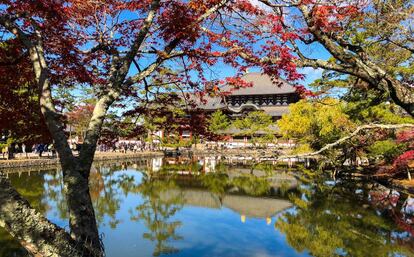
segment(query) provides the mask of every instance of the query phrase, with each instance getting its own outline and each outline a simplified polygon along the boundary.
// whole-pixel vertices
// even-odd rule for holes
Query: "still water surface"
[[[412,199],[408,196],[377,185],[320,179],[307,170],[305,177],[303,172],[293,171],[268,164],[253,165],[243,160],[215,157],[194,157],[190,159],[157,158],[119,163],[99,163],[94,165],[91,175],[91,195],[107,255],[117,257],[172,256],[208,256],[233,257],[303,256],[414,256],[414,238],[410,203]],[[12,183],[27,200],[53,222],[68,229],[68,219],[62,185],[62,174],[57,168],[43,171],[26,169],[9,175]],[[25,251],[4,231],[0,229],[0,257],[25,256]]]

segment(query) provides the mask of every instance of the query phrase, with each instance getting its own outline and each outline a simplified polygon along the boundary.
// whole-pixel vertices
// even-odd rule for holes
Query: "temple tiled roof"
[[[253,86],[251,87],[235,89],[231,86],[227,85],[221,88],[222,92],[231,92],[231,95],[266,95],[291,94],[296,92],[296,88],[284,80],[280,79],[276,82],[273,82],[269,76],[256,72],[255,72],[245,74],[242,78],[247,82],[252,82]],[[281,116],[284,114],[288,113],[288,105],[279,105],[277,106],[273,105],[265,106],[267,105],[258,106],[249,102],[239,106],[228,106],[222,97],[204,96],[202,101],[194,95],[191,95],[187,102],[191,102],[196,104],[197,108],[210,111],[221,109],[227,109],[233,112],[239,112],[238,109],[241,111],[245,108],[252,106],[259,110],[262,110],[272,116]]]
[[[193,95],[191,95],[191,99],[189,99],[190,103],[192,101],[196,103],[197,107],[198,108],[206,110],[212,110],[221,109],[226,107],[226,105],[223,100],[222,97],[213,97],[207,96],[203,97],[203,101],[202,101],[197,97]]]
[[[234,86],[226,85],[220,89],[225,92],[232,91],[231,95],[258,95],[281,94],[287,94],[296,92],[296,88],[284,80],[279,78],[276,81],[272,80],[270,76],[257,72],[250,72],[242,76],[242,79],[247,82],[253,84],[252,87],[241,88],[234,90]]]

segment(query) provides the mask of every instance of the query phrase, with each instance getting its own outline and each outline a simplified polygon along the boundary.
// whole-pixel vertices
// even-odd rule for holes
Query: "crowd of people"
[[[45,144],[41,143],[39,144],[27,145],[23,143],[21,144],[11,144],[2,148],[2,155],[3,159],[5,158],[10,159],[14,158],[16,155],[22,157],[27,157],[35,155],[37,155],[41,157],[46,155],[52,157],[56,157],[56,152],[55,148],[53,144]]]
[[[97,149],[97,151],[104,152],[120,152],[124,153],[131,152],[137,152],[150,151],[159,150],[159,145],[147,143],[142,141],[121,141],[110,145],[104,144],[98,144]]]
[[[23,158],[36,157],[34,156],[43,157],[49,157],[53,158],[57,157],[57,152],[55,148],[53,143],[49,144],[41,143],[29,145],[23,144],[13,144],[6,146],[2,147],[2,159],[12,159],[16,157]],[[99,152],[104,152],[133,153],[147,151],[151,151],[160,150],[159,145],[145,142],[141,141],[122,141],[112,144],[98,144],[96,150]],[[69,146],[74,153],[79,153],[82,144],[74,142],[69,142]]]

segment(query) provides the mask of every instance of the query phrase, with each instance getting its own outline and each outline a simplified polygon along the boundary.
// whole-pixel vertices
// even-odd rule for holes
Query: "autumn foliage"
[[[83,138],[84,134],[86,131],[88,127],[89,122],[92,116],[93,110],[95,106],[92,104],[86,104],[81,106],[77,106],[73,111],[66,113],[67,123],[70,129],[74,129],[77,135],[81,138]]]
[[[177,83],[186,90],[196,91],[201,97],[209,87],[205,86],[215,77],[207,76],[206,69],[212,67],[229,66],[235,70],[235,74],[229,78],[217,80],[219,89],[221,84],[232,84],[239,87],[248,86],[239,79],[248,67],[257,67],[274,77],[282,76],[294,83],[304,76],[297,71],[296,56],[290,44],[291,41],[307,37],[309,33],[305,27],[291,30],[286,27],[287,19],[284,15],[272,12],[247,0],[230,1],[216,0],[175,1],[159,1],[156,13],[152,23],[157,25],[149,29],[143,39],[145,46],[133,50],[136,66],[129,61],[126,69],[138,69],[144,71],[150,67],[145,60],[152,64],[157,63],[156,71],[164,66],[174,66],[186,72],[170,73],[168,79]],[[25,32],[33,35],[40,30],[49,69],[49,75],[54,87],[73,87],[82,83],[96,88],[96,95],[106,94],[108,89],[105,85],[111,82],[111,70],[119,68],[123,65],[113,61],[120,56],[125,59],[130,58],[131,53],[124,55],[124,49],[133,49],[145,23],[145,16],[151,9],[154,1],[123,1],[119,0],[103,1],[49,1],[43,0],[37,1],[7,0],[0,14],[10,17]],[[309,0],[300,2],[300,5],[310,7],[315,18],[315,26],[326,32],[336,32],[341,30],[342,23],[357,18],[365,4],[361,1],[358,5],[352,2],[339,4],[327,2],[324,6]],[[120,78],[126,84],[118,88],[123,96],[133,98],[138,102],[146,100],[139,90],[145,90],[153,98],[157,91],[152,89],[150,81],[156,77],[157,73],[148,73],[145,78],[150,85],[144,85],[144,78],[124,75]],[[9,38],[13,51],[25,52],[22,43],[15,39]],[[303,87],[297,87],[302,93],[309,94]],[[26,63],[29,70],[31,63]],[[132,88],[132,83],[138,87]],[[7,54],[3,49],[3,56]]]
[[[19,143],[51,142],[50,134],[47,128],[38,103],[38,90],[35,84],[32,70],[27,56],[22,50],[13,46],[19,43],[14,40],[8,42],[0,45],[0,74],[2,74],[0,77],[0,133],[18,140]]]
[[[401,144],[407,144],[408,150],[396,158],[393,163],[393,170],[398,171],[404,171],[408,169],[412,169],[414,164],[414,130],[407,130],[400,132],[397,136],[397,142]]]
[[[413,88],[406,86],[407,79],[385,69],[380,62],[368,58],[369,52],[364,51],[365,41],[358,45],[354,45],[358,35],[350,36],[362,30],[359,19],[376,8],[367,1],[358,0],[324,1],[311,0],[291,1],[263,0],[258,1],[240,0],[40,0],[35,1],[19,0],[2,0],[0,7],[0,28],[2,33],[0,51],[0,88],[2,109],[10,104],[10,110],[1,111],[1,129],[15,130],[18,121],[34,120],[39,109],[54,141],[62,167],[67,195],[71,234],[61,231],[64,237],[73,239],[62,245],[50,238],[55,231],[45,231],[51,227],[46,219],[39,219],[42,224],[42,234],[36,234],[36,240],[47,244],[42,248],[32,250],[34,254],[46,256],[86,256],[105,256],[99,236],[93,209],[88,191],[88,180],[97,143],[102,133],[109,108],[127,109],[130,115],[153,111],[147,104],[164,105],[167,99],[159,96],[171,92],[189,94],[202,98],[211,94],[226,94],[220,91],[222,84],[230,84],[236,87],[250,86],[239,79],[248,68],[258,69],[276,78],[282,77],[297,85],[304,76],[296,68],[301,67],[325,68],[356,77],[382,93],[391,92],[388,97],[412,115],[414,99],[406,96],[413,95]],[[90,89],[96,99],[94,106],[81,107],[69,116],[85,125],[84,141],[77,157],[68,146],[63,114],[55,108],[61,101],[54,99],[56,90],[63,88],[75,92],[82,88]],[[299,42],[304,45],[319,43],[332,55],[333,61],[317,60],[303,55],[298,46]],[[10,232],[17,237],[22,230],[33,233],[28,224],[5,217],[8,229],[20,228]],[[410,151],[401,157],[401,163],[413,157]],[[33,97],[32,102],[17,101],[19,97]],[[19,208],[28,209],[27,202],[20,200]],[[6,204],[19,198],[17,191],[14,199],[1,199]],[[407,43],[398,39],[396,45]],[[29,237],[20,236],[21,243]],[[11,191],[15,192],[7,183],[3,183]],[[35,123],[42,126],[43,122],[39,119]],[[371,35],[376,41],[383,41]],[[212,80],[216,86],[211,87]],[[29,93],[23,93],[27,88]]]

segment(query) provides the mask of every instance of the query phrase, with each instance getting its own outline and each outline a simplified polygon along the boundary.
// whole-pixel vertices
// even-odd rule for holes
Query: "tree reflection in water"
[[[411,256],[413,243],[413,239],[409,233],[395,228],[395,224],[389,216],[390,212],[396,210],[391,208],[377,209],[372,202],[368,202],[369,194],[373,190],[372,185],[361,183],[338,181],[335,184],[313,178],[311,183],[304,183],[300,188],[300,194],[290,194],[290,198],[296,209],[284,213],[276,223],[274,227],[284,233],[289,244],[300,252],[308,251],[313,256],[321,257],[342,256],[352,256],[357,257],[374,256],[379,257],[384,256]]]
[[[122,221],[143,223],[146,231],[139,231],[146,242],[152,242],[153,246],[148,246],[154,256],[171,253],[182,254],[185,250],[179,253],[178,242],[188,241],[179,234],[186,234],[186,229],[183,224],[186,220],[177,220],[177,213],[182,209],[189,206],[203,207],[219,212],[226,208],[244,218],[265,219],[271,221],[276,219],[275,228],[284,234],[289,245],[301,253],[318,257],[333,256],[412,256],[414,247],[412,217],[401,212],[405,196],[394,194],[381,187],[364,182],[328,181],[309,171],[301,172],[300,185],[296,188],[298,183],[281,182],[277,180],[269,180],[267,176],[272,166],[258,165],[253,168],[217,163],[214,172],[180,172],[183,165],[178,166],[170,165],[164,176],[159,172],[136,172],[143,169],[132,163],[121,165],[96,164],[91,173],[90,192],[100,230],[107,226],[112,229],[116,229],[121,221],[120,211],[129,196],[138,197],[138,203],[134,202],[125,208],[131,212]],[[64,225],[68,222],[66,203],[63,192],[61,172],[56,170],[43,173],[22,174],[21,178],[16,174],[10,175],[13,185],[34,207],[45,215],[49,214]],[[24,252],[17,242],[0,229],[0,256],[24,256]],[[282,172],[274,172],[272,176],[281,175],[277,178],[287,178]],[[196,216],[192,216],[192,223],[198,221]],[[266,174],[261,177],[256,174]]]
[[[136,216],[132,216],[131,219],[135,221],[142,220],[149,231],[143,233],[143,238],[147,239],[151,241],[155,241],[155,248],[152,256],[158,256],[162,254],[177,253],[179,250],[173,246],[169,245],[170,241],[184,239],[176,233],[176,229],[182,225],[182,222],[172,219],[177,212],[182,209],[184,205],[182,194],[165,195],[171,190],[177,190],[178,188],[173,181],[150,180],[145,178],[138,187],[144,202],[136,208],[137,214]]]
[[[28,176],[17,174],[12,174],[12,185],[19,191],[22,196],[30,202],[33,207],[43,214],[51,208],[46,201],[46,195],[44,185],[45,182],[44,175],[39,173],[34,173],[30,176]],[[11,237],[9,233],[4,230],[0,228],[0,256],[29,256],[27,252],[15,239]]]
[[[221,199],[225,194],[229,187],[229,177],[227,174],[223,173],[209,173],[201,177],[201,181],[202,185],[206,187],[211,193],[215,194]]]
[[[119,166],[104,166],[98,165],[92,167],[89,183],[91,199],[93,205],[98,226],[105,226],[105,220],[107,220],[110,227],[115,228],[120,221],[116,218],[116,213],[119,209],[122,201],[122,197],[120,185],[125,181],[114,173],[119,170]],[[54,201],[56,204],[58,215],[61,220],[69,220],[65,196],[63,189],[63,177],[61,171],[57,171],[45,176],[45,193],[49,199]]]
[[[144,201],[144,203],[136,207],[136,212],[130,212],[132,221],[143,221],[150,232],[143,233],[143,237],[152,241],[156,241],[156,244],[153,255],[157,256],[163,253],[172,253],[179,250],[167,244],[169,240],[178,240],[182,238],[175,233],[176,229],[183,224],[179,221],[169,221],[183,206],[183,200],[181,196],[167,197],[160,198],[160,194],[169,190],[178,188],[173,181],[150,181],[144,177],[143,181],[136,181],[134,176],[117,172],[127,167],[127,163],[122,165],[97,165],[93,167],[90,176],[90,193],[94,208],[98,226],[104,226],[106,221],[111,228],[115,229],[120,222],[116,215],[122,203],[122,200],[130,194],[140,194]],[[59,216],[63,221],[68,219],[64,195],[61,181],[63,179],[60,172],[55,172],[46,178],[45,185],[48,189],[46,195],[52,200],[57,203],[57,207]],[[44,190],[42,183],[41,190]]]

